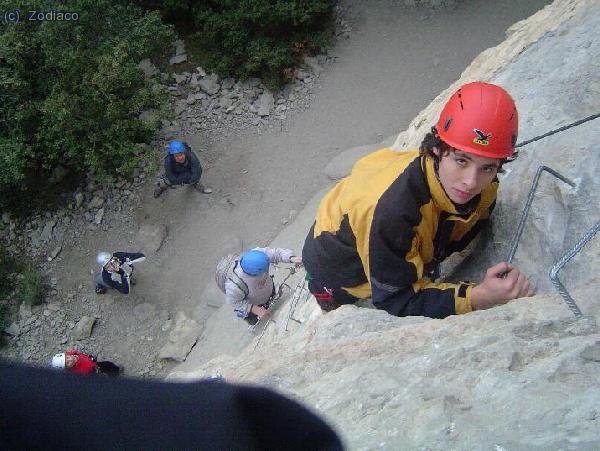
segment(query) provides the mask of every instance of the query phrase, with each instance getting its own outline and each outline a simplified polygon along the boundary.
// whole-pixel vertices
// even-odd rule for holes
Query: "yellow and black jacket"
[[[419,315],[438,318],[472,311],[470,296],[472,284],[434,283],[425,276],[451,253],[464,249],[488,221],[495,204],[498,185],[497,178],[467,205],[457,207],[447,196],[436,175],[432,158],[419,156],[418,151],[398,153],[388,149],[382,149],[363,158],[355,164],[350,175],[340,181],[321,201],[315,222],[306,239],[303,251],[303,261],[308,273],[323,287],[345,295],[346,299],[372,298],[375,306],[397,316]]]

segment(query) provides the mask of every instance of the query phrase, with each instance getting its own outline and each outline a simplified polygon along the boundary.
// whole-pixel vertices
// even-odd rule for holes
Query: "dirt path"
[[[201,322],[214,311],[200,303],[200,293],[213,276],[214,264],[224,252],[258,244],[267,244],[281,229],[291,210],[299,211],[308,200],[327,183],[321,171],[331,158],[348,148],[378,142],[405,129],[412,118],[455,79],[479,52],[502,41],[506,27],[530,15],[550,1],[544,0],[473,0],[458,3],[454,8],[431,9],[399,6],[392,0],[343,1],[351,16],[352,30],[349,38],[338,43],[331,53],[337,58],[334,63],[324,67],[310,109],[289,115],[285,127],[260,134],[250,132],[225,141],[216,136],[198,135],[184,137],[201,148],[200,158],[206,170],[202,180],[215,191],[209,196],[185,189],[170,191],[157,200],[152,198],[150,183],[144,189],[142,202],[127,221],[107,231],[88,232],[79,246],[63,246],[63,258],[56,268],[60,296],[75,299],[63,308],[75,317],[95,314],[99,319],[89,342],[79,344],[125,365],[129,375],[164,375],[171,365],[156,361],[158,351],[165,341],[176,311],[181,311]],[[114,295],[99,297],[89,292],[89,275],[80,268],[89,268],[98,249],[130,249],[138,226],[145,223],[163,223],[169,227],[169,235],[159,254],[140,267],[137,286],[129,297]],[[43,362],[61,347],[72,344],[48,339],[29,360]]]

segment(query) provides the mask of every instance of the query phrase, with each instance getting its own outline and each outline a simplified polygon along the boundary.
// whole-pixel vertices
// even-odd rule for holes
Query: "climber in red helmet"
[[[444,107],[436,125],[424,138],[419,150],[398,153],[388,149],[382,149],[363,158],[356,163],[350,175],[340,181],[321,201],[314,224],[308,233],[303,250],[303,259],[309,278],[309,288],[323,310],[328,311],[364,298],[371,298],[375,306],[397,316],[417,315],[439,318],[486,308],[505,303],[512,299],[533,295],[534,291],[527,277],[512,265],[502,262],[489,268],[480,284],[439,282],[439,263],[454,252],[462,250],[488,222],[496,201],[498,183],[497,174],[505,163],[514,159],[518,127],[517,109],[511,96],[499,86],[481,82],[465,84],[453,94]]]

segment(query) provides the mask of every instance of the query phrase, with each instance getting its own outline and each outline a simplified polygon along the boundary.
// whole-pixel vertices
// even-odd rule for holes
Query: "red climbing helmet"
[[[502,88],[496,85],[482,82],[472,82],[462,86],[452,95],[442,110],[436,126],[438,134],[442,141],[455,148],[463,151],[490,158],[509,158],[513,155],[518,133],[518,113],[512,97]]]

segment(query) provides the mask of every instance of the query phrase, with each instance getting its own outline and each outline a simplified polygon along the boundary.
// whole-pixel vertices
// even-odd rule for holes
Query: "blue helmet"
[[[171,141],[168,148],[169,154],[176,154],[180,153],[185,152],[186,148],[183,142],[178,140],[175,140]]]
[[[267,272],[270,264],[269,258],[264,252],[256,250],[251,250],[244,253],[241,258],[240,264],[243,271],[247,274],[253,276],[257,276]]]

